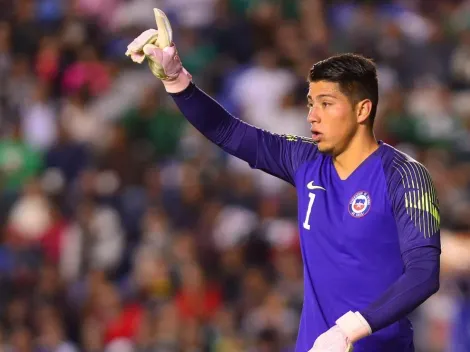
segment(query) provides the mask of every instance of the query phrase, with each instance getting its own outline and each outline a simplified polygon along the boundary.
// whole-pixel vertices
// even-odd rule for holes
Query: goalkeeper
[[[314,64],[309,73],[308,111],[307,120],[313,138],[273,134],[247,124],[232,116],[192,82],[191,75],[183,67],[172,39],[170,24],[162,12],[155,9],[158,29],[146,30],[130,44],[126,54],[139,64],[146,60],[153,74],[161,80],[165,88],[189,122],[207,138],[227,152],[247,162],[251,167],[264,171],[293,185],[297,189],[300,238],[304,273],[304,301],[296,346],[296,352],[358,352],[414,352],[412,325],[406,316],[439,289],[440,221],[438,201],[432,180],[426,168],[411,157],[376,139],[372,130],[378,103],[378,82],[374,64],[362,56],[350,54],[337,55]]]

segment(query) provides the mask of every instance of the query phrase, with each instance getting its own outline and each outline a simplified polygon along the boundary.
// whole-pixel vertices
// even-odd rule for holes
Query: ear
[[[361,101],[356,104],[356,112],[357,122],[360,123],[364,123],[370,115],[372,108],[372,104],[371,100],[367,99]]]

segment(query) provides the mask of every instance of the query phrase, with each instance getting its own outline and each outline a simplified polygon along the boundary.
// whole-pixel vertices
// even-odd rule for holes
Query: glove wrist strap
[[[372,332],[371,328],[367,322],[360,313],[350,311],[345,314],[336,321],[336,325],[338,325],[348,338],[353,343],[371,334]]]
[[[183,68],[182,70],[175,79],[167,80],[162,80],[164,86],[166,91],[169,93],[178,93],[184,90],[188,87],[191,82],[192,78],[191,74],[185,69]]]

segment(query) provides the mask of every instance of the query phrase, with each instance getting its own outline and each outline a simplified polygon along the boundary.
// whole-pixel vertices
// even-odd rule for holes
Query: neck
[[[333,162],[341,178],[345,179],[366,159],[374,152],[378,149],[379,146],[372,131],[365,131],[363,132],[359,131],[352,139],[343,152],[333,157]]]

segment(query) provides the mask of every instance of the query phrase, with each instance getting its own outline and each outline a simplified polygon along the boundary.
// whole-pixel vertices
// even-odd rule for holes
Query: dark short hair
[[[372,108],[369,117],[372,127],[376,114],[379,97],[378,90],[378,83],[376,67],[372,60],[357,54],[347,53],[333,56],[314,64],[309,73],[309,82],[326,81],[338,83],[342,93],[348,97],[353,105],[357,104],[360,100],[369,99],[372,103]]]

